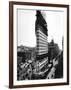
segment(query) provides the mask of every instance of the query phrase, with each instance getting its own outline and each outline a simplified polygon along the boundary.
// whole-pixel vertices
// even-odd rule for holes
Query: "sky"
[[[35,29],[36,14],[36,10],[30,10],[18,9],[17,14],[18,22],[17,23],[17,27],[18,31],[17,34],[18,32],[17,37],[17,45],[20,46],[20,45],[34,47],[36,46],[36,42]],[[47,17],[45,19],[47,23],[48,35],[47,39],[48,37],[48,42],[51,42],[52,39],[54,39],[54,42],[58,44],[59,48],[62,49],[62,40],[64,28],[64,13],[62,11],[56,12],[58,11],[47,10],[49,11],[44,11],[42,12],[46,14],[43,14]]]

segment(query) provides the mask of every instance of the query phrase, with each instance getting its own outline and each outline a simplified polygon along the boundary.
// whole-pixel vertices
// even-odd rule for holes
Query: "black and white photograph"
[[[14,70],[13,68],[14,74],[13,72],[14,80],[14,85],[19,85],[24,84],[22,85],[32,84],[30,85],[37,84],[43,84],[60,83],[67,82],[67,62],[67,27],[67,8],[65,7],[52,7],[48,5],[46,7],[42,5],[41,6],[37,5],[31,6],[33,5],[14,5],[13,8],[13,21],[14,39],[13,43],[14,47],[13,51],[14,55],[13,62]]]
[[[63,36],[64,38],[63,33],[63,13],[62,11],[58,11],[48,10],[50,11],[34,10],[19,9],[17,10],[18,18],[18,26],[17,43],[17,80],[24,80],[29,79],[27,80],[48,79],[63,78],[63,41],[64,43]]]

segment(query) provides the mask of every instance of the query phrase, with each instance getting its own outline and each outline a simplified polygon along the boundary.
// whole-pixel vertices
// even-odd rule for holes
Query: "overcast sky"
[[[17,29],[18,27],[18,33],[17,38],[18,38],[17,42],[18,46],[22,45],[26,46],[35,47],[36,46],[36,42],[35,29],[36,14],[36,10],[26,10],[20,9],[22,10],[18,10],[17,15],[18,13],[17,17],[18,15],[17,19],[18,17]],[[63,12],[51,11],[44,11],[46,15],[46,19],[48,31],[48,42],[50,42],[53,38],[56,44],[57,43],[59,46],[61,50],[62,48],[62,39],[64,27],[64,16]]]

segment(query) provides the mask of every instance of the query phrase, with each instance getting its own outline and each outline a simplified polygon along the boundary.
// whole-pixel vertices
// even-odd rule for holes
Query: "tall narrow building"
[[[48,43],[47,39],[48,35],[47,24],[45,20],[45,12],[43,10],[43,12],[39,10],[37,10],[36,13],[36,21],[35,25],[36,23],[35,28],[36,35],[37,47],[37,56],[36,54],[37,60],[41,61],[42,59],[43,61],[43,59],[48,57]]]

